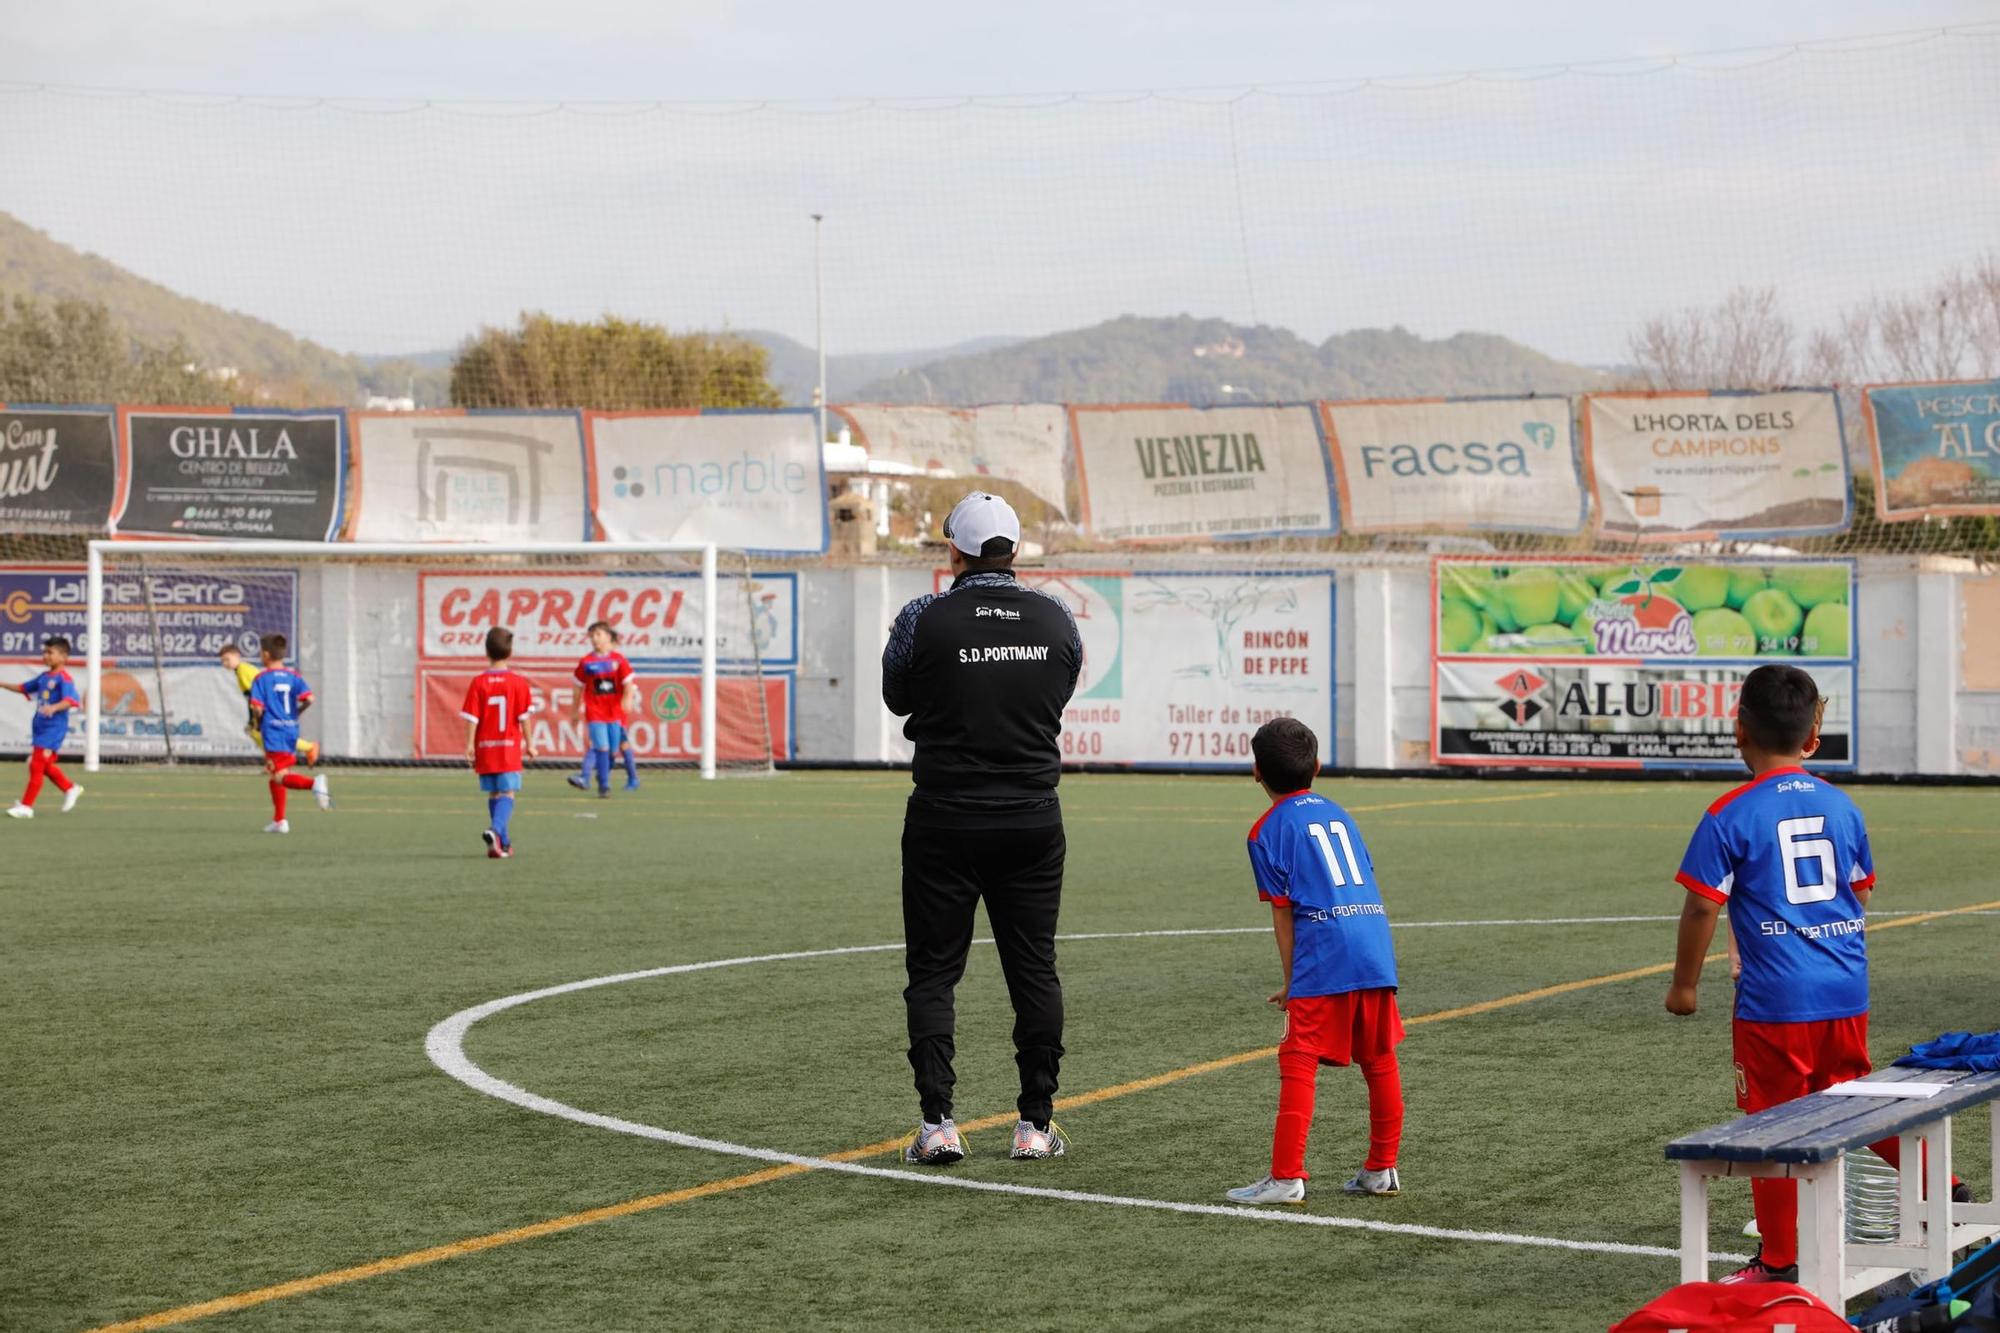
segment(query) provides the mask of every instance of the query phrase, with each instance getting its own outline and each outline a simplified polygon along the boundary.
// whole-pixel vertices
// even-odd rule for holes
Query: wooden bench
[[[1681,1179],[1681,1281],[1708,1281],[1709,1250],[1708,1181],[1711,1177],[1793,1178],[1799,1182],[1799,1283],[1838,1310],[1848,1298],[1910,1272],[1927,1281],[1946,1275],[1953,1251],[2000,1234],[2000,1203],[1951,1204],[1951,1116],[1985,1105],[1992,1105],[1994,1176],[2000,1182],[2000,1074],[1892,1067],[1872,1073],[1866,1081],[1946,1084],[1946,1090],[1928,1098],[1854,1097],[1817,1093],[1675,1140],[1665,1148],[1666,1159],[1679,1163]],[[1899,1236],[1894,1244],[1856,1244],[1846,1241],[1845,1153],[1888,1137],[1900,1139],[1902,1166],[1899,1189]]]

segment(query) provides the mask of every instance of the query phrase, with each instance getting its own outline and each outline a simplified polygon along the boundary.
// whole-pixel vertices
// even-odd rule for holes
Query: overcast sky
[[[1980,34],[1790,55],[1777,52],[1509,79],[1339,87],[1340,80],[1670,55],[1977,23],[2000,19],[1994,3],[1692,0],[1666,4],[1154,0],[1141,4],[738,3],[734,0],[403,0],[391,3],[1,1],[0,209],[186,293],[248,311],[345,350],[403,351],[440,346],[529,306],[584,317],[606,310],[688,326],[770,327],[812,339],[812,211],[825,211],[829,343],[850,350],[921,346],[990,333],[1033,335],[1126,313],[1190,313],[1283,324],[1315,339],[1351,326],[1402,323],[1431,336],[1482,328],[1579,360],[1616,360],[1636,319],[1753,281],[1779,285],[1803,322],[1966,259],[2000,235],[2000,24]],[[1253,94],[881,108],[846,101],[1249,86]],[[738,102],[822,100],[763,109],[534,106],[557,101]],[[485,100],[481,106],[309,106],[307,98]],[[274,103],[88,94],[86,87],[286,98]]]

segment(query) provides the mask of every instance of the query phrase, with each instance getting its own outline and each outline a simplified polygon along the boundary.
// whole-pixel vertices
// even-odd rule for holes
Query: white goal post
[[[210,562],[240,557],[246,560],[467,560],[546,557],[576,559],[700,556],[701,609],[699,774],[704,780],[717,777],[718,547],[712,543],[577,542],[506,545],[458,542],[374,543],[328,543],[270,540],[144,540],[98,539],[88,543],[86,599],[85,770],[95,773],[100,768],[106,598],[105,562],[156,557],[166,560]]]

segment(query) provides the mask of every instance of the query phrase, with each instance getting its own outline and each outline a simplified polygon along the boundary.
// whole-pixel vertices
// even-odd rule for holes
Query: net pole
[[[88,544],[86,629],[87,645],[85,736],[85,772],[96,773],[100,768],[104,623],[103,558],[99,543],[94,540]]]
[[[718,739],[717,732],[717,647],[719,590],[718,571],[718,549],[713,543],[701,547],[701,574],[703,586],[703,644],[701,658],[701,688],[700,721],[702,738],[700,749],[700,775],[703,780],[714,780],[717,776]]]
[[[169,700],[165,681],[160,627],[152,583],[143,555],[138,561],[140,584],[144,594],[149,637],[151,645],[162,737],[166,763],[170,766],[176,762],[173,746],[173,732]]]

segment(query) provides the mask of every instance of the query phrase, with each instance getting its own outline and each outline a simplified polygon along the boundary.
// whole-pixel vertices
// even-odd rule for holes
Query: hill
[[[1130,402],[1171,401],[1201,404],[1387,396],[1402,397],[1526,392],[1559,393],[1609,386],[1611,378],[1605,371],[1560,361],[1498,335],[1465,332],[1433,341],[1400,328],[1352,330],[1315,345],[1282,328],[1242,326],[1184,315],[1170,318],[1121,317],[1101,324],[926,363],[860,386],[854,401],[967,404],[1014,401]]]
[[[827,369],[828,392],[831,402],[855,401],[857,391],[877,380],[888,378],[910,369],[940,361],[979,354],[1018,343],[1019,339],[985,336],[942,348],[905,352],[877,353],[829,353]],[[815,349],[783,334],[764,330],[742,331],[739,336],[765,347],[770,355],[769,379],[792,405],[810,405],[818,374]]]

